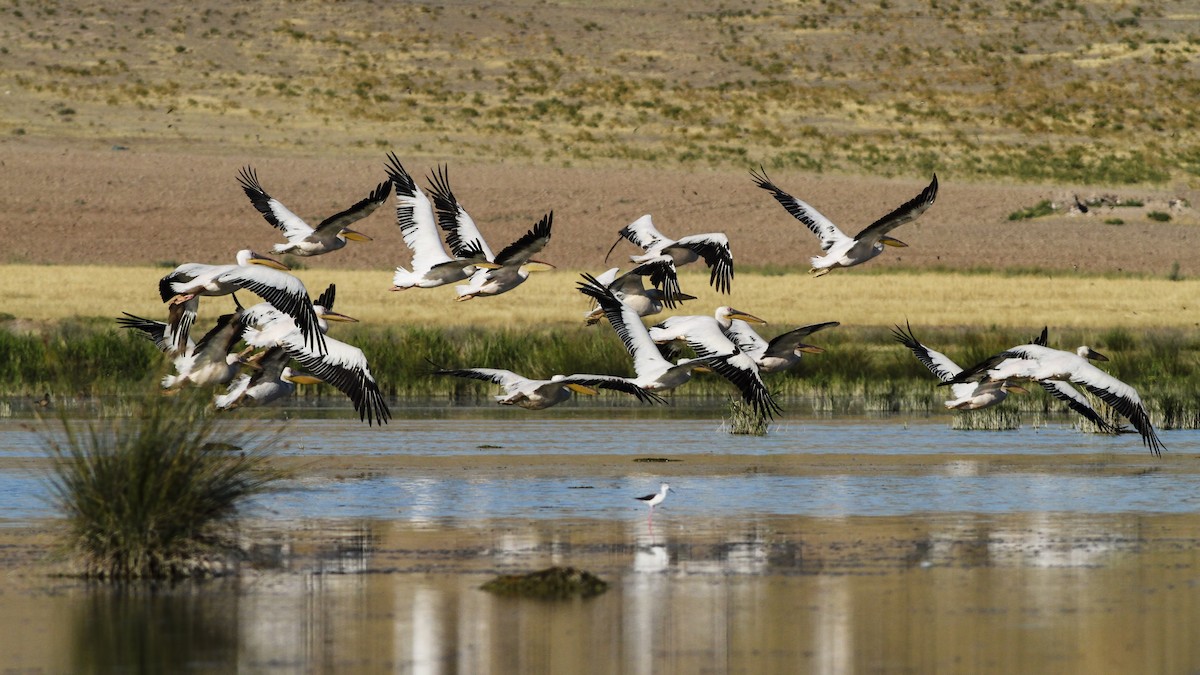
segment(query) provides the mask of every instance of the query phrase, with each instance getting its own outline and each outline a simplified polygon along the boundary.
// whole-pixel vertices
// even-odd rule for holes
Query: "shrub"
[[[136,404],[130,417],[85,424],[84,428],[60,416],[61,432],[43,434],[52,462],[50,484],[53,503],[67,516],[67,547],[79,556],[84,576],[113,579],[164,579],[210,575],[224,571],[234,545],[230,530],[241,504],[249,497],[269,491],[282,474],[265,466],[270,439],[249,434],[223,431],[206,408],[206,395],[167,398],[154,393]]]

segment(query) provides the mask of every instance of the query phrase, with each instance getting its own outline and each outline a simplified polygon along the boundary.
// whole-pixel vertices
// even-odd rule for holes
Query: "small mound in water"
[[[559,600],[573,597],[590,598],[602,594],[607,590],[608,584],[591,573],[571,567],[552,567],[540,571],[519,575],[501,575],[483,585],[481,589],[500,595],[547,600]]]

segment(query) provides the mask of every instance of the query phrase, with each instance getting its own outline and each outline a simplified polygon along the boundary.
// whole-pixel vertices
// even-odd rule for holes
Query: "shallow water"
[[[292,419],[280,454],[304,468],[287,490],[254,503],[242,537],[252,556],[239,578],[165,588],[108,588],[38,574],[38,563],[7,564],[0,604],[1,668],[62,672],[142,671],[607,673],[916,672],[1186,672],[1200,669],[1200,540],[1200,432],[1164,431],[1168,454],[1155,460],[1134,436],[1100,437],[1057,425],[1004,432],[952,432],[947,418],[787,419],[764,438],[730,436],[713,419],[647,419],[618,412],[605,419],[531,414],[398,419],[380,430],[341,420]],[[41,438],[25,424],[0,420],[0,492],[6,499],[0,551],[36,561],[54,514],[47,505]],[[493,574],[530,571],[555,564],[586,568],[610,582],[610,591],[593,600],[553,603],[500,599],[477,589]],[[655,491],[663,479],[677,490],[652,514],[632,497]]]

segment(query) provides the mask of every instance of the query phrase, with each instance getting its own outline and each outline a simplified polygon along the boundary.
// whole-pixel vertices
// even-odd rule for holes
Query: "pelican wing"
[[[934,202],[938,189],[938,181],[935,173],[931,182],[920,194],[859,232],[855,239],[861,241],[878,241],[881,237],[897,227],[913,220],[927,210]]]
[[[893,335],[896,340],[908,348],[924,366],[942,382],[948,382],[964,370],[953,361],[938,351],[930,349],[918,341],[912,331],[911,325],[906,323],[906,329],[896,326],[893,330]]]
[[[642,216],[619,231],[619,235],[645,251],[650,249],[674,241],[666,237],[654,227],[650,213]]]
[[[450,187],[448,176],[448,167],[442,165],[428,179],[431,185],[430,191],[437,214],[437,223],[445,234],[447,245],[455,256],[461,258],[470,258],[481,253],[486,261],[493,261],[495,257],[482,236],[475,222],[457,200]]]
[[[389,180],[377,185],[369,195],[348,208],[324,219],[315,229],[317,237],[329,239],[336,237],[342,230],[355,222],[367,217],[385,203],[390,193],[392,184]]]
[[[840,322],[832,321],[806,325],[781,334],[771,339],[765,355],[782,355],[794,352],[797,348],[808,335],[827,328],[839,326]]]
[[[1133,388],[1092,365],[1086,362],[1079,365],[1071,375],[1070,380],[1094,394],[1120,414],[1128,419],[1141,436],[1144,443],[1156,456],[1160,456],[1164,446],[1155,431],[1150,421],[1149,416],[1137,393]]]
[[[296,277],[285,272],[261,266],[241,265],[222,275],[219,279],[222,283],[229,283],[253,292],[267,301],[277,309],[291,316],[296,323],[307,344],[324,353],[324,337],[319,328],[318,318],[303,283]]]
[[[1090,421],[1103,433],[1119,433],[1122,427],[1112,424],[1097,412],[1091,405],[1087,398],[1067,382],[1056,380],[1044,380],[1039,382],[1043,389],[1055,398],[1067,404],[1069,408]]]
[[[280,202],[269,195],[262,187],[253,168],[248,166],[241,168],[238,179],[246,195],[250,200],[252,204],[272,226],[282,231],[289,241],[299,241],[314,233],[314,229]]]
[[[810,205],[794,197],[779,188],[770,181],[764,170],[760,168],[760,173],[750,172],[757,186],[772,193],[777,202],[791,215],[805,225],[808,229],[819,237],[822,250],[828,251],[835,243],[850,239],[835,224]]]
[[[446,253],[439,235],[432,205],[429,199],[404,168],[394,153],[389,153],[386,168],[390,180],[395,187],[397,207],[396,211],[397,223],[400,228],[405,244],[413,251],[412,266],[415,273],[423,273],[438,265],[450,262],[454,259]]]
[[[390,413],[378,386],[370,371],[365,354],[358,348],[332,338],[325,337],[326,353],[318,353],[305,344],[302,337],[294,333],[281,342],[290,357],[296,360],[309,373],[343,392],[352,402],[361,419],[367,421],[369,425],[374,423],[385,424],[390,418]]]
[[[710,362],[711,369],[732,383],[740,390],[743,400],[753,408],[758,415],[771,418],[782,410],[763,382],[753,358],[739,349],[723,332],[715,320],[691,322],[683,338],[696,353],[698,358],[721,357]]]
[[[685,236],[675,242],[671,247],[681,247],[691,250],[704,259],[706,264],[710,269],[710,285],[716,288],[719,292],[728,293],[730,289],[730,284],[734,274],[732,253],[726,235],[719,233],[702,234]]]
[[[138,334],[154,343],[159,350],[166,353],[173,353],[175,345],[168,339],[168,323],[149,319],[123,312],[124,316],[115,320],[124,328],[136,330]],[[194,345],[190,345],[186,351],[190,352]]]
[[[315,308],[317,306],[323,307],[325,311],[332,311],[336,296],[336,284],[330,284],[322,294],[313,302]]]
[[[728,337],[737,345],[738,349],[758,360],[767,353],[770,343],[759,335],[747,322],[739,319],[733,319],[729,328],[725,331]]]
[[[602,388],[621,392],[635,396],[640,401],[646,403],[667,403],[662,397],[641,387],[628,378],[616,376],[591,374],[573,374],[554,381],[555,384],[580,384],[585,386]]]
[[[657,346],[650,338],[644,323],[635,311],[619,299],[607,286],[591,275],[583,274],[584,281],[577,284],[580,292],[597,302],[633,360],[635,372],[640,376],[659,370],[670,367],[670,363],[661,354]]]
[[[437,367],[432,373],[436,375],[445,375],[491,382],[499,385],[510,393],[517,391],[525,384],[533,381],[509,370],[485,368],[448,369]]]
[[[525,234],[497,254],[495,258],[495,263],[506,266],[518,266],[528,261],[545,247],[550,238],[553,216],[553,212],[549,212]]]
[[[673,259],[668,255],[662,255],[637,265],[627,273],[616,278],[610,282],[610,287],[625,294],[635,294],[643,292],[642,277],[648,278],[652,286],[659,289],[662,294],[662,304],[669,308],[674,308],[680,300],[682,295],[678,280],[677,271]],[[603,277],[598,277],[599,281],[604,282]]]
[[[161,302],[166,302],[176,295],[174,284],[185,284],[196,278],[212,272],[219,268],[224,268],[229,266],[218,266],[200,263],[185,263],[176,267],[173,271],[161,278],[159,284]]]
[[[218,319],[216,325],[205,334],[196,344],[192,353],[198,361],[214,363],[224,363],[228,355],[232,350],[236,342],[240,340],[245,327],[241,320],[241,312],[236,312],[229,314],[221,315]]]

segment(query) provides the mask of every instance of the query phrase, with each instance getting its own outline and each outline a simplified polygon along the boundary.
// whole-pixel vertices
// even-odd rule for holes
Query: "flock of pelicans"
[[[664,402],[661,394],[687,383],[696,371],[714,372],[730,381],[759,417],[770,418],[781,411],[761,376],[795,367],[803,354],[823,351],[804,342],[811,333],[840,324],[829,321],[800,327],[766,341],[751,326],[765,321],[728,306],[718,307],[712,316],[672,316],[650,327],[642,319],[695,298],[680,291],[676,268],[701,260],[710,268],[710,285],[728,294],[734,273],[728,237],[716,232],[673,239],[660,233],[647,214],[621,229],[609,256],[624,239],[642,251],[629,257],[634,267],[623,274],[615,267],[599,275],[583,274],[577,290],[596,304],[585,318],[589,324],[607,320],[631,356],[634,377],[579,373],[535,380],[496,367],[435,368],[433,374],[491,381],[503,389],[498,402],[536,410],[554,406],[576,393],[595,394],[599,388],[623,392],[646,402]],[[386,422],[391,416],[362,350],[326,335],[329,321],[356,321],[333,310],[336,289],[331,285],[314,302],[302,282],[276,260],[242,249],[233,265],[182,264],[159,281],[159,292],[169,311],[166,322],[126,314],[119,322],[149,338],[173,360],[174,372],[161,380],[164,388],[225,386],[213,403],[220,409],[265,404],[294,392],[295,383],[327,382],[349,396],[361,418],[370,424]],[[525,234],[495,254],[451,190],[447,169],[440,166],[429,178],[429,192],[422,190],[392,152],[386,162],[387,178],[364,199],[312,227],[264,190],[253,168],[244,167],[237,178],[254,208],[287,239],[274,252],[308,257],[327,254],[370,237],[349,227],[374,212],[395,191],[397,224],[412,255],[410,265],[394,270],[392,291],[454,285],[458,301],[510,292],[535,272],[553,267],[534,258],[549,242],[554,213],[547,213]],[[895,336],[954,394],[945,406],[969,411],[999,404],[1012,392],[1023,392],[1020,382],[1035,382],[1108,434],[1126,430],[1106,420],[1072,384],[1080,385],[1128,420],[1156,456],[1163,448],[1136,390],[1089,363],[1106,358],[1085,346],[1072,353],[1046,347],[1046,331],[1028,344],[1013,347],[966,369],[918,341],[910,326],[896,327]],[[819,238],[823,254],[810,259],[813,276],[867,262],[891,246],[906,246],[889,233],[924,213],[934,202],[939,188],[936,176],[919,194],[851,237],[808,204],[778,188],[761,169],[751,173],[753,181]],[[232,295],[236,310],[218,317],[217,324],[195,343],[190,336],[201,296]],[[233,294],[242,289],[264,300],[245,308]],[[694,355],[677,359],[684,346]]]

